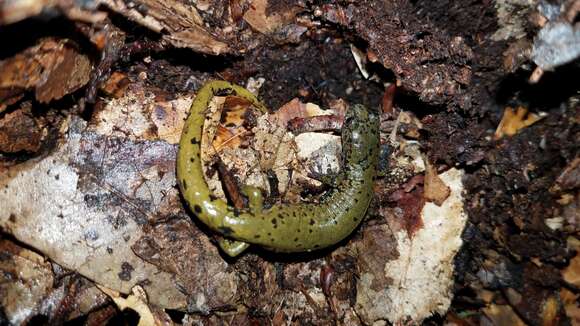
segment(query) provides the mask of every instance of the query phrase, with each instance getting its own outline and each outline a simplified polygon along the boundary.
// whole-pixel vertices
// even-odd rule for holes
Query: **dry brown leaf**
[[[564,288],[562,288],[560,292],[560,298],[564,307],[567,317],[570,318],[571,325],[580,325],[580,306],[578,302],[579,295],[572,292]]]
[[[560,187],[561,189],[565,190],[569,190],[580,186],[580,157],[576,157],[572,162],[570,162],[557,179],[556,182]]]
[[[243,125],[247,114],[252,105],[251,102],[243,98],[235,96],[226,96],[223,106],[223,111],[222,116],[225,115],[225,117],[221,123],[227,126],[227,127],[234,126],[238,127]]]
[[[559,320],[560,303],[558,302],[558,298],[554,295],[549,296],[543,303],[541,314],[542,324],[547,326],[552,325],[557,325]]]
[[[310,103],[305,103],[301,102],[298,98],[295,98],[280,107],[276,112],[270,115],[269,120],[275,123],[284,128],[286,128],[289,121],[298,118],[305,118],[322,115],[329,115],[333,113],[328,110],[323,110],[317,105]]]
[[[243,142],[243,137],[249,133],[242,128],[236,129],[229,129],[223,126],[224,125],[219,125],[217,128],[214,140],[212,144],[216,151],[216,152],[220,152],[224,147],[234,148],[238,148]]]
[[[147,8],[146,12],[138,10],[136,7],[129,7],[129,3],[121,0],[97,0],[114,11],[119,13],[158,33],[166,33],[162,37],[176,47],[187,47],[205,53],[218,55],[219,54],[228,53],[232,50],[228,44],[221,39],[220,35],[220,29],[216,29],[209,31],[205,28],[205,24],[202,18],[194,6],[186,2],[171,0],[142,0],[139,7]]]
[[[215,131],[215,136],[212,142],[212,145],[216,152],[220,152],[223,148],[227,147],[233,149],[240,147],[244,143],[245,139],[251,132],[243,126],[254,123],[254,115],[259,113],[252,112],[252,103],[243,98],[235,96],[228,96],[219,101],[222,103],[216,114],[220,116],[220,122]]]
[[[231,52],[230,47],[225,43],[219,40],[203,28],[198,26],[192,26],[190,28],[164,36],[171,44],[177,47],[190,48],[196,51],[217,55]]]
[[[510,306],[506,305],[499,305],[493,304],[488,307],[483,309],[484,314],[492,321],[493,325],[502,325],[523,326],[527,326],[514,311]]]
[[[499,139],[505,136],[512,136],[516,134],[520,130],[531,125],[540,120],[545,116],[533,113],[528,113],[528,109],[521,106],[515,109],[510,107],[506,107],[502,118],[496,130],[494,137],[495,139]]]
[[[425,198],[428,202],[432,202],[439,206],[449,197],[450,193],[450,188],[440,179],[438,175],[435,167],[431,165],[426,158],[426,167],[424,183],[424,194]]]
[[[39,43],[8,59],[0,62],[0,94],[6,94],[4,90],[15,89],[25,90],[34,89],[37,100],[42,103],[47,103],[55,99],[59,99],[85,85],[88,81],[92,66],[87,56],[79,53],[74,43],[68,40],[42,39]],[[10,97],[18,95],[12,92]],[[0,98],[1,102],[7,98]]]
[[[562,271],[562,276],[565,281],[576,286],[580,286],[580,254],[576,254],[574,258],[570,260],[570,264]]]
[[[34,120],[30,107],[18,109],[12,112],[7,113],[0,121],[0,152],[11,153],[15,153],[24,151],[33,153],[39,150],[43,136],[46,134],[46,130],[42,129],[35,119]]]
[[[268,0],[253,0],[250,7],[244,14],[243,18],[250,26],[261,33],[266,34],[270,34],[274,32],[282,26],[291,22],[299,10],[299,7],[293,7],[288,10],[281,12],[275,12],[270,15],[267,14]]]
[[[113,72],[107,81],[101,86],[101,90],[108,95],[116,99],[122,97],[125,93],[130,83],[129,78],[125,74],[118,72]]]

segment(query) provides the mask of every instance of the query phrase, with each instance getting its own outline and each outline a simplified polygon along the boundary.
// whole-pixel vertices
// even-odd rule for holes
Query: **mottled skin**
[[[256,97],[243,88],[221,81],[213,81],[206,84],[199,92],[193,103],[181,138],[177,160],[177,175],[179,186],[186,201],[190,208],[203,223],[230,240],[226,247],[233,246],[237,250],[225,250],[230,255],[236,255],[245,249],[243,242],[258,245],[275,252],[304,252],[328,247],[346,238],[361,222],[366,212],[373,194],[373,179],[375,175],[379,149],[378,137],[379,131],[379,119],[361,105],[355,105],[348,110],[342,132],[344,167],[344,175],[336,186],[322,197],[318,203],[288,204],[276,205],[268,209],[261,209],[262,200],[261,193],[253,187],[245,187],[244,192],[250,199],[250,209],[238,211],[224,201],[212,195],[204,178],[200,156],[203,126],[209,102],[216,93],[233,94],[247,99],[262,111],[266,110]]]

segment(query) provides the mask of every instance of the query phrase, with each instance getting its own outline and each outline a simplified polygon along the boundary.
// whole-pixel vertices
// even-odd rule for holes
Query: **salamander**
[[[193,102],[180,139],[176,168],[178,184],[184,199],[192,212],[207,226],[227,239],[222,247],[228,255],[234,256],[240,253],[250,244],[261,246],[268,250],[278,252],[307,252],[332,246],[347,237],[361,223],[373,195],[373,179],[376,173],[379,150],[379,118],[362,105],[354,105],[347,111],[341,134],[343,153],[343,171],[335,186],[324,194],[317,203],[279,204],[266,209],[262,208],[262,195],[258,188],[245,186],[243,191],[250,199],[250,208],[241,210],[236,209],[223,200],[213,196],[204,177],[201,158],[201,142],[204,123],[209,103],[215,95],[236,95],[249,101],[262,112],[267,112],[266,107],[252,94],[242,87],[223,81],[210,81],[201,88]]]

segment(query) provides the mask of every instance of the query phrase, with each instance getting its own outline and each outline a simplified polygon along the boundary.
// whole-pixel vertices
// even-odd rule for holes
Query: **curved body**
[[[336,186],[322,197],[319,203],[287,204],[276,205],[268,209],[263,209],[255,204],[251,209],[239,211],[230,206],[223,200],[215,198],[210,191],[204,177],[200,155],[203,126],[209,102],[216,93],[223,92],[236,95],[250,100],[255,106],[264,111],[265,107],[247,90],[223,81],[213,81],[205,85],[199,92],[193,103],[182,134],[177,159],[177,176],[179,187],[190,208],[205,225],[227,238],[262,246],[269,250],[281,252],[298,252],[315,250],[333,245],[345,238],[359,225],[365,214],[373,194],[373,179],[375,175],[379,148],[379,123],[377,118],[361,105],[356,105],[348,110],[343,127],[342,137],[344,164],[344,176]],[[252,202],[261,204],[261,198],[254,198]],[[254,197],[262,195],[253,194]]]

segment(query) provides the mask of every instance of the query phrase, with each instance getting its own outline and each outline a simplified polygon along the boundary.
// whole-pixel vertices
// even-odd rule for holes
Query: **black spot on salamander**
[[[220,227],[219,226],[218,231],[225,236],[230,236],[235,232],[229,227]]]
[[[319,244],[315,244],[314,247],[314,248],[318,248],[321,246]]]
[[[313,230],[311,229],[309,229],[309,233],[313,233]]]
[[[269,236],[271,236],[271,233],[269,232],[266,234]]]
[[[216,96],[228,96],[234,94],[232,95],[237,95],[237,92],[234,90],[230,88],[226,89],[216,89],[212,91],[215,97]]]
[[[186,189],[187,191],[187,184],[184,178],[182,181],[182,185],[185,191]]]
[[[281,213],[279,213],[278,216],[280,219],[284,219],[284,215]]]
[[[212,194],[210,194],[209,197],[211,201],[214,201],[218,199],[218,197]]]
[[[312,218],[309,223],[310,225],[314,225],[315,223],[315,222]]]
[[[198,214],[202,212],[202,210],[201,206],[200,206],[196,204],[195,206],[194,204],[194,209],[195,213],[199,213]]]
[[[190,162],[193,163],[195,161],[193,157],[191,159],[190,157]]]
[[[294,242],[298,242],[298,238],[296,237],[294,240]]]
[[[194,137],[192,138],[191,139],[191,144],[195,145],[201,143]]]
[[[355,217],[354,216],[353,221],[357,222],[359,220],[357,219],[359,218]]]
[[[271,223],[275,226],[273,227],[277,227],[277,222],[276,218],[272,218]]]
[[[359,199],[355,197],[354,200],[355,203],[358,203],[359,201]],[[360,195],[360,192],[359,193]]]
[[[255,239],[259,239],[260,237],[260,235],[258,234],[254,236]]]

